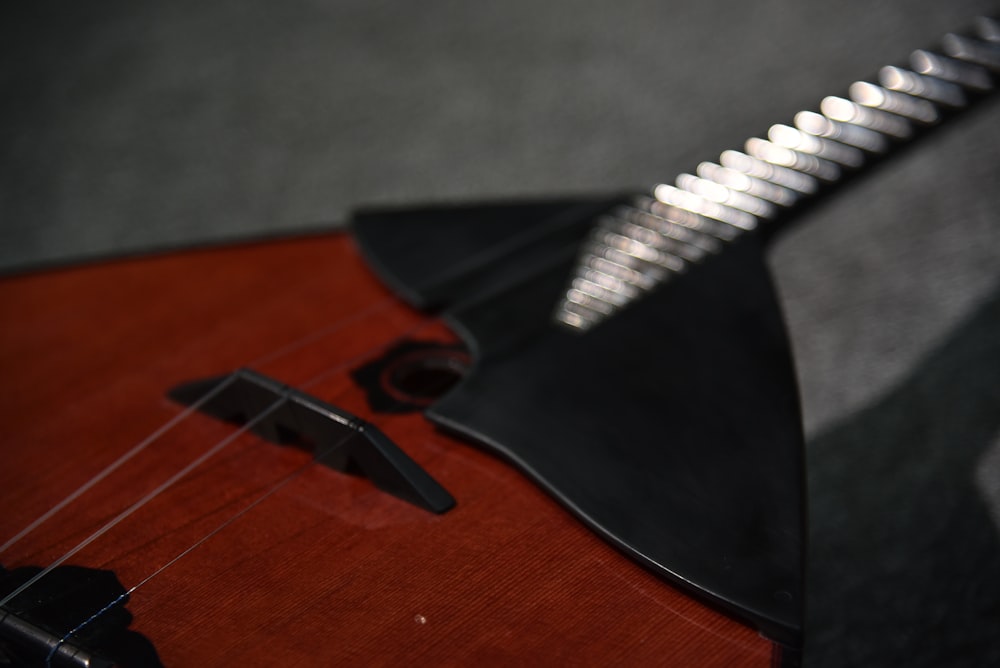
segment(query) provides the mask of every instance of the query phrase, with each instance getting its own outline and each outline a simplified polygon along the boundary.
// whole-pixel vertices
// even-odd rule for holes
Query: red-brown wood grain
[[[362,663],[368,665],[501,664],[763,666],[771,663],[773,646],[756,632],[701,604],[637,566],[593,535],[505,463],[436,431],[420,415],[373,415],[347,373],[401,337],[450,340],[443,326],[401,305],[367,273],[346,235],[336,235],[116,261],[0,280],[0,413],[0,544],[182,410],[164,397],[166,390],[183,381],[250,366],[374,422],[457,498],[457,508],[437,517],[378,491],[366,480],[310,464],[309,453],[242,436],[71,559],[69,563],[114,570],[126,587],[135,585],[219,526],[223,529],[144,584],[131,597],[134,629],[149,637],[167,666]],[[231,427],[194,414],[0,556],[3,566],[46,565],[233,431]],[[233,517],[281,482],[280,487],[239,517]]]

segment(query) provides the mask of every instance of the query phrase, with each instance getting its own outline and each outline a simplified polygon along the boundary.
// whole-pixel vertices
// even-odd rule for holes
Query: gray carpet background
[[[0,24],[0,271],[11,272],[114,255],[323,228],[339,223],[357,205],[616,191],[667,181],[835,93],[984,13],[1000,14],[995,2],[874,1],[654,2],[647,0],[478,3],[290,0],[282,3],[244,2],[101,3],[39,2],[4,7]],[[996,98],[806,213],[774,246],[770,259],[795,348],[809,447],[811,541],[807,630],[808,666],[1000,666],[1000,106]]]

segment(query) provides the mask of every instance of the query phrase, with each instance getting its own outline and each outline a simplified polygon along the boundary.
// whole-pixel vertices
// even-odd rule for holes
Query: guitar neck
[[[693,173],[679,174],[672,185],[664,183],[601,216],[580,255],[571,282],[555,314],[557,322],[584,331],[746,234],[785,215],[886,156],[994,91],[1000,71],[1000,21],[980,17],[969,34],[947,34],[937,50],[918,49],[910,54],[908,67],[887,66],[878,71],[877,84],[861,80],[850,85],[847,97],[829,96],[820,101],[819,111],[800,111],[790,124],[772,124],[764,138],[749,138],[741,150],[725,150],[716,162],[701,162]]]

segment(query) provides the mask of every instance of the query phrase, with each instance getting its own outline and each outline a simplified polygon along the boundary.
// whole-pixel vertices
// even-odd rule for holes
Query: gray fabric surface
[[[712,2],[597,1],[580,3],[341,2],[30,3],[5,7],[0,25],[0,268],[5,269],[329,225],[360,204],[615,191],[667,180],[835,93],[982,13],[999,12],[995,3],[974,1]],[[811,542],[806,654],[810,666],[987,665],[1000,663],[1000,439],[998,435],[1000,356],[1000,105],[994,100],[808,212],[775,246],[771,259],[795,347],[809,443]]]

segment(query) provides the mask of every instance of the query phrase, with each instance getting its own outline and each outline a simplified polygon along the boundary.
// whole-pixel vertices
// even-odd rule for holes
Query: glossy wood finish
[[[366,664],[508,664],[762,666],[772,663],[772,643],[672,588],[610,548],[501,461],[432,429],[420,415],[373,415],[347,373],[402,337],[450,340],[446,328],[399,304],[364,269],[347,236],[329,236],[126,260],[4,279],[0,284],[0,499],[0,542],[6,540],[182,410],[163,397],[177,383],[247,365],[374,422],[455,496],[459,505],[446,515],[434,516],[377,491],[368,481],[310,464],[308,453],[243,435],[69,561],[115,571],[126,587],[135,585],[212,531],[222,529],[140,587],[129,602],[135,629],[151,639],[165,665]],[[63,511],[0,555],[5,567],[48,564],[233,430],[197,414],[182,422]]]

